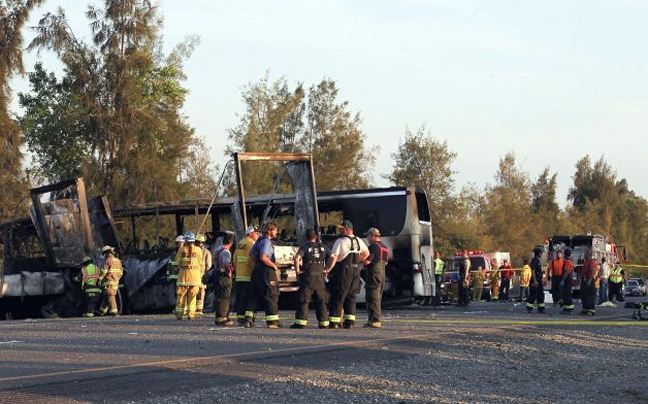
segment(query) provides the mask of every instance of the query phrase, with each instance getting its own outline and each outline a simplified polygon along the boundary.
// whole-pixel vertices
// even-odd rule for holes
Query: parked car
[[[643,286],[637,278],[630,278],[626,283],[624,290],[624,294],[627,296],[646,296],[646,288],[645,281]]]

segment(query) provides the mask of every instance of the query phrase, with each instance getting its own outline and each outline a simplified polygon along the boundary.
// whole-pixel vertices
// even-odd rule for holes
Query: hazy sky
[[[198,34],[202,42],[186,65],[188,96],[185,112],[198,135],[206,137],[217,162],[224,164],[225,129],[238,123],[236,114],[244,111],[240,92],[246,84],[258,81],[268,70],[272,79],[285,77],[292,86],[301,81],[308,87],[326,77],[336,80],[343,100],[347,100],[352,111],[360,112],[369,143],[381,145],[373,183],[384,187],[389,184],[379,176],[391,170],[391,157],[408,126],[413,130],[423,125],[458,154],[454,166],[457,189],[470,182],[481,188],[493,181],[500,157],[513,150],[521,166],[535,179],[546,165],[559,176],[559,204],[564,205],[576,161],[587,153],[595,160],[603,156],[636,193],[648,198],[648,138],[643,134],[648,122],[648,22],[648,2],[639,0],[524,1],[404,0],[291,1],[255,0],[165,0],[159,4],[165,20],[165,47],[170,49],[188,34]],[[48,0],[33,16],[33,25],[42,14],[60,5],[66,10],[73,29],[87,37],[87,24],[83,14],[87,0]],[[55,58],[45,52],[40,57],[49,69],[56,68]],[[26,90],[25,80],[16,79],[12,82],[15,92]],[[27,69],[31,70],[37,55],[26,55]],[[24,38],[29,41],[34,33],[27,31]]]

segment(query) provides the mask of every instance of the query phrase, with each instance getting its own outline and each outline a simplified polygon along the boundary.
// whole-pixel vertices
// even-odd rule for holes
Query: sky
[[[227,142],[226,129],[236,125],[245,108],[240,94],[246,85],[259,81],[267,71],[273,80],[284,77],[292,87],[301,82],[307,88],[327,77],[337,81],[341,99],[349,102],[349,110],[360,113],[368,146],[380,145],[372,183],[377,186],[390,185],[382,176],[394,167],[391,157],[404,137],[406,127],[414,131],[423,125],[437,140],[446,141],[450,150],[458,153],[454,163],[456,191],[469,184],[482,189],[493,182],[500,158],[513,151],[521,168],[535,180],[545,167],[558,174],[558,203],[564,207],[577,160],[588,154],[594,161],[603,157],[620,178],[627,178],[631,190],[648,199],[648,137],[643,134],[648,125],[648,2],[637,0],[547,0],[543,1],[461,0],[329,0],[166,0],[158,2],[164,21],[163,33],[167,52],[188,35],[198,35],[202,41],[185,65],[189,93],[184,110],[189,122],[211,147],[214,160],[222,167],[228,158],[222,153]],[[46,12],[63,6],[77,36],[90,38],[82,4],[100,4],[89,0],[48,0],[32,14],[32,26]],[[24,54],[28,71],[40,59],[48,69],[61,69],[54,55],[46,52]],[[25,79],[17,77],[12,82],[14,93],[29,90]],[[26,43],[34,36],[33,32],[25,30]]]

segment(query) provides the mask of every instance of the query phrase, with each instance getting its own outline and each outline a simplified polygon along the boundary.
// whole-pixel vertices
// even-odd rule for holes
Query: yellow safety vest
[[[442,259],[438,258],[434,260],[435,266],[435,274],[437,275],[441,275],[443,272],[444,266],[444,262]]]
[[[609,281],[613,283],[621,283],[622,281],[622,276],[621,271],[623,270],[622,267],[618,266],[612,269],[609,277]]]
[[[251,282],[251,274],[254,267],[254,260],[250,259],[249,254],[255,242],[248,237],[245,237],[237,246],[234,256],[235,271],[236,271],[235,281],[240,282]]]
[[[98,286],[99,272],[94,264],[91,263],[86,266],[82,268],[82,274],[83,278],[82,287],[86,293],[97,293],[102,291]]]

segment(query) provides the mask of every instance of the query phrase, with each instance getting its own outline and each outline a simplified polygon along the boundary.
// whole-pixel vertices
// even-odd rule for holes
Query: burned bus
[[[384,301],[398,302],[425,301],[434,295],[433,255],[432,234],[427,198],[423,190],[413,187],[394,187],[317,193],[318,218],[316,222],[323,242],[331,247],[337,236],[337,226],[343,218],[353,221],[355,233],[362,237],[370,227],[380,228],[381,239],[391,252],[386,274]],[[166,278],[166,267],[173,254],[173,238],[187,229],[193,229],[205,222],[202,232],[207,235],[208,245],[215,245],[225,231],[240,228],[240,197],[225,197],[212,202],[205,200],[187,200],[119,208],[114,209],[116,226],[124,238],[123,258],[127,267],[138,266],[136,279],[130,270],[125,284],[132,290],[138,289],[141,293],[131,295],[129,303],[132,311],[170,310],[174,306],[173,289]],[[279,284],[282,300],[291,300],[291,293],[298,291],[298,284],[292,261],[305,229],[300,229],[295,201],[298,196],[293,193],[270,194],[249,196],[244,199],[247,223],[259,226],[269,222],[278,223],[280,232],[274,243],[275,253],[281,272]],[[359,301],[363,300],[363,289]]]
[[[32,203],[30,217],[17,219],[0,225],[0,242],[3,247],[2,264],[0,268],[0,319],[49,316],[72,316],[80,314],[83,309],[80,304],[84,300],[80,285],[72,280],[79,273],[84,256],[91,256],[96,264],[100,262],[102,246],[108,244],[119,248],[109,206],[105,197],[87,197],[83,178],[77,178],[30,190]],[[122,300],[120,290],[118,301]]]

